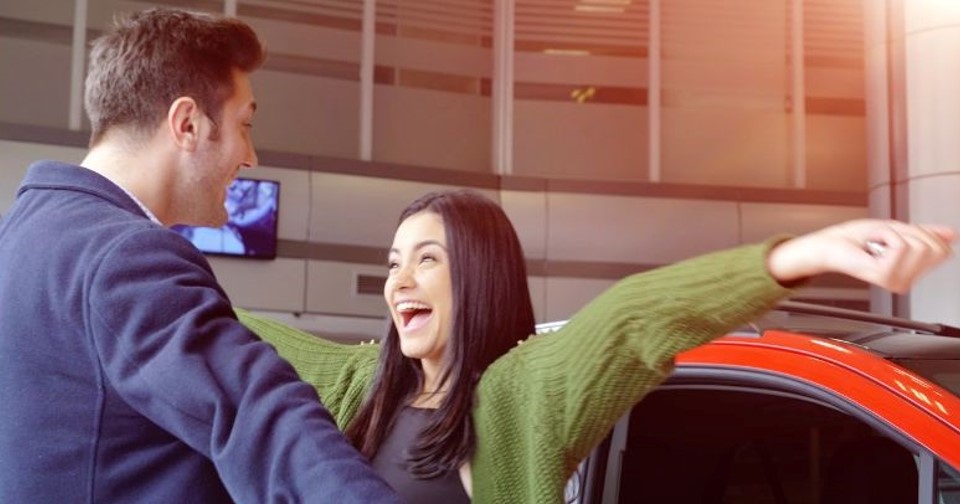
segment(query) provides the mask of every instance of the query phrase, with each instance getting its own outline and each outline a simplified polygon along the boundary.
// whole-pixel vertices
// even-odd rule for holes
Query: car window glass
[[[938,495],[940,504],[960,504],[960,474],[951,468],[939,463],[938,479]]]
[[[630,417],[626,448],[621,457],[619,503],[649,502],[696,503],[850,504],[872,502],[916,502],[918,481],[915,455],[854,417],[830,408],[792,397],[730,390],[665,389],[652,393],[636,407]]]
[[[896,363],[916,373],[946,389],[956,395],[960,395],[960,360],[954,359],[937,359],[897,358],[892,360]]]

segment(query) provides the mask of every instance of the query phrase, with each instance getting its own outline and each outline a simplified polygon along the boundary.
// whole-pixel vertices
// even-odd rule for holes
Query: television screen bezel
[[[233,252],[221,250],[206,250],[202,248],[189,237],[182,232],[182,230],[191,229],[206,229],[217,230],[222,228],[214,228],[201,226],[179,225],[173,227],[175,231],[179,233],[205,255],[211,256],[261,260],[272,260],[276,258],[279,239],[278,233],[280,213],[280,204],[281,182],[277,180],[242,176],[244,177],[236,177],[231,185],[239,181],[267,182],[275,185],[274,200],[275,207],[273,211],[274,218],[272,226],[269,230],[273,243],[272,249],[266,253],[248,253],[246,245],[243,253]],[[230,225],[233,221],[228,212],[228,221],[224,226]],[[223,205],[227,205],[226,200]]]

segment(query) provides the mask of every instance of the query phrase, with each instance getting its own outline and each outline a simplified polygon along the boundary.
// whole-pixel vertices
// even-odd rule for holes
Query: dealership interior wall
[[[380,287],[386,272],[385,257],[399,211],[414,198],[433,189],[469,186],[499,201],[513,220],[524,246],[538,322],[566,318],[617,278],[705,252],[761,240],[778,233],[801,233],[839,221],[871,215],[904,215],[886,204],[898,190],[891,171],[890,131],[870,125],[870,80],[888,82],[889,68],[871,75],[869,43],[874,16],[862,0],[655,0],[632,2],[514,0],[504,14],[503,2],[461,0],[456,2],[316,0],[163,1],[89,0],[46,2],[6,0],[0,7],[0,216],[13,203],[16,187],[30,162],[41,157],[77,162],[83,157],[89,129],[77,106],[77,82],[82,79],[82,47],[107,26],[113,14],[162,4],[235,14],[255,27],[271,51],[267,64],[252,78],[259,106],[254,129],[261,164],[244,175],[281,181],[278,258],[266,261],[210,257],[215,272],[236,305],[270,315],[316,333],[347,340],[379,337],[387,325]],[[871,308],[871,292],[860,282],[827,276],[802,289],[797,298],[841,306]],[[890,311],[892,304],[874,296],[873,308]],[[363,23],[365,5],[373,7],[373,23]]]

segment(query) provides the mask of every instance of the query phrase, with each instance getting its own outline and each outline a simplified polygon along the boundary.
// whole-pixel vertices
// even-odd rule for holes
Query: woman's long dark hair
[[[495,202],[471,190],[454,190],[430,193],[416,200],[402,212],[399,223],[419,212],[434,212],[442,218],[445,228],[453,297],[452,327],[444,357],[445,367],[436,386],[449,391],[409,451],[409,471],[418,478],[435,478],[445,471],[458,469],[472,454],[475,443],[471,414],[476,386],[484,370],[513,346],[534,332],[535,321],[527,281],[524,256],[516,233],[505,213]],[[422,386],[424,378],[419,360],[407,358],[401,352],[398,332],[392,321],[379,358],[377,373],[367,398],[344,433],[366,457],[372,459],[380,448],[399,410],[412,399]]]

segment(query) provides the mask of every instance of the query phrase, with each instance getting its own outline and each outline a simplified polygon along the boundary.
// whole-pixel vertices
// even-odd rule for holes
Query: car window
[[[938,499],[940,504],[960,504],[960,475],[951,468],[941,464],[939,468],[937,481],[938,485]]]
[[[908,369],[946,389],[956,395],[960,396],[960,360],[954,359],[936,359],[896,358],[890,360]]]
[[[918,475],[916,455],[859,420],[835,409],[785,394],[776,395],[721,388],[701,389],[678,388],[656,390],[635,407],[629,418],[626,445],[622,453],[617,501],[624,503],[649,502],[692,503],[854,504],[862,502],[917,502]],[[605,493],[603,502],[613,502]]]

